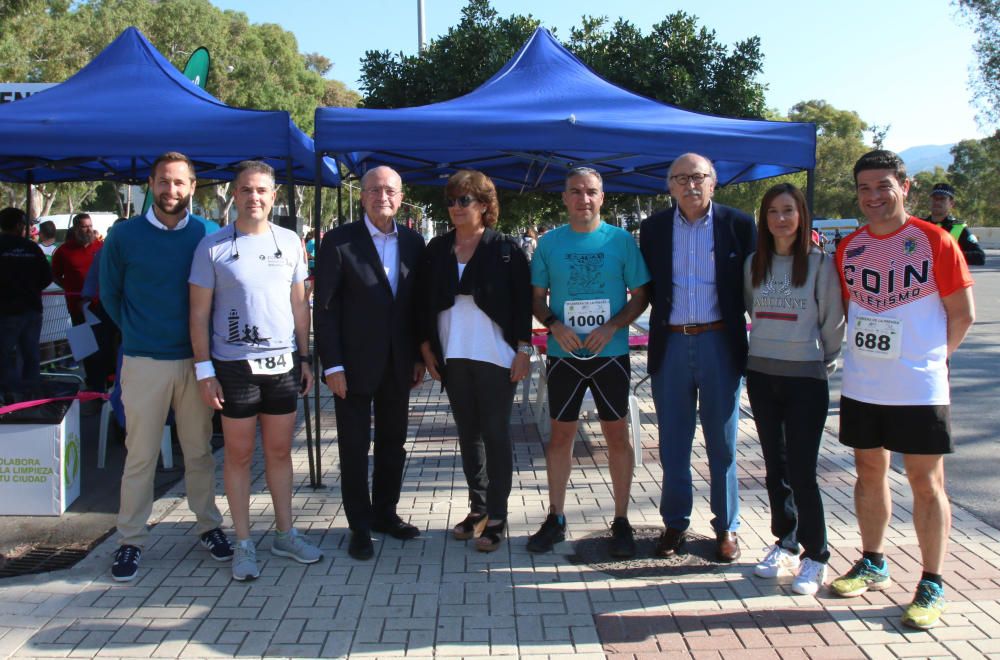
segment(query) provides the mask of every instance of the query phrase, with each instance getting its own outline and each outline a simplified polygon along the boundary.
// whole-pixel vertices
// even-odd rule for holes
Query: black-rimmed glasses
[[[700,186],[710,175],[702,173],[697,173],[689,175],[683,174],[670,176],[670,180],[682,186],[686,186],[692,181],[696,186]]]

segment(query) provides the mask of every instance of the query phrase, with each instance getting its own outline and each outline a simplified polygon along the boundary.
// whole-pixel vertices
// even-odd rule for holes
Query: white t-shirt
[[[211,330],[211,354],[214,359],[226,361],[276,357],[296,350],[291,294],[291,285],[305,280],[308,275],[301,241],[294,231],[272,225],[269,231],[254,235],[238,233],[234,223],[202,239],[194,253],[189,283],[214,290]]]
[[[504,338],[501,328],[484,313],[476,304],[472,295],[456,295],[454,305],[438,314],[438,329],[445,360],[457,358],[475,360],[490,363],[505,368],[511,367],[516,353]],[[466,264],[458,263],[458,274],[460,281]]]

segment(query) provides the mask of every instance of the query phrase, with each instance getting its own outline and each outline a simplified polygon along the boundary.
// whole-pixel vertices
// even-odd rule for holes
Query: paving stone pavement
[[[927,632],[904,630],[898,620],[919,576],[919,560],[905,476],[890,475],[895,507],[886,549],[896,583],[890,590],[845,601],[823,592],[817,598],[793,595],[789,580],[767,581],[753,577],[751,568],[770,539],[763,464],[751,419],[741,419],[739,445],[743,559],[721,570],[660,578],[614,578],[571,560],[573,540],[608,530],[612,511],[606,451],[595,419],[581,425],[567,505],[570,539],[551,554],[536,556],[525,551],[525,541],[543,520],[547,504],[543,445],[529,411],[516,402],[512,424],[515,458],[514,487],[510,502],[510,538],[495,554],[476,553],[471,543],[454,541],[447,531],[467,514],[467,499],[453,424],[445,397],[429,382],[414,392],[408,437],[409,459],[398,514],[423,529],[420,539],[404,542],[377,535],[375,560],[361,563],[347,557],[347,526],[340,501],[332,401],[324,399],[323,491],[310,488],[301,419],[295,451],[295,524],[324,550],[324,560],[306,567],[270,554],[272,518],[260,451],[255,459],[251,515],[263,574],[253,583],[232,582],[229,565],[216,563],[196,542],[193,517],[183,501],[183,482],[156,503],[151,544],[144,552],[138,579],[125,585],[113,582],[108,572],[115,543],[112,537],[71,570],[0,580],[0,657],[294,657],[503,656],[561,658],[797,658],[1000,657],[1000,532],[957,508],[945,574],[949,608],[940,626]],[[844,572],[857,557],[859,542],[852,502],[852,456],[828,433],[818,462],[832,549],[831,576]],[[648,385],[640,391],[644,464],[636,471],[630,519],[635,526],[660,526],[657,508],[661,477],[656,450],[656,424]],[[693,463],[696,503],[692,531],[710,535],[706,459],[699,437]],[[634,354],[634,372],[644,373],[644,355]],[[226,511],[219,466],[218,505]]]

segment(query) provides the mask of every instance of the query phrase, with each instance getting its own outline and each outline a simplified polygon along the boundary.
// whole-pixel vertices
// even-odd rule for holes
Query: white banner
[[[8,103],[25,98],[33,94],[54,86],[59,83],[14,83],[0,82],[0,104]]]

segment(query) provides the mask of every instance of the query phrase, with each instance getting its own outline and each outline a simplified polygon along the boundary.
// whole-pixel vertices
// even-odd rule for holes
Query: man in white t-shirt
[[[292,470],[291,449],[299,394],[307,392],[312,384],[308,338],[310,317],[304,285],[308,273],[302,244],[296,233],[268,222],[276,194],[273,168],[259,160],[240,163],[234,184],[237,219],[225,229],[205,237],[195,250],[190,277],[191,336],[200,396],[208,406],[221,411],[225,444],[224,485],[237,538],[231,573],[236,581],[251,580],[259,576],[255,547],[250,537],[250,465],[253,458],[258,419],[261,428],[266,480],[273,504],[276,532],[270,554],[288,557],[305,564],[318,562],[323,554],[292,527]]]
[[[958,245],[941,228],[909,215],[903,206],[910,186],[902,160],[893,152],[878,150],[864,155],[853,167],[859,204],[869,223],[843,240],[838,247],[837,260],[847,312],[847,348],[843,371],[840,442],[853,448],[857,473],[855,503],[864,554],[848,573],[830,583],[831,591],[845,598],[887,588],[891,584],[888,565],[883,555],[884,541],[891,513],[891,498],[887,478],[892,451],[901,453],[914,500],[913,519],[924,567],[914,600],[905,610],[902,623],[923,630],[936,624],[945,606],[941,574],[950,526],[950,506],[944,487],[944,455],[953,452],[950,430],[948,358],[958,348],[974,320],[972,280]]]

